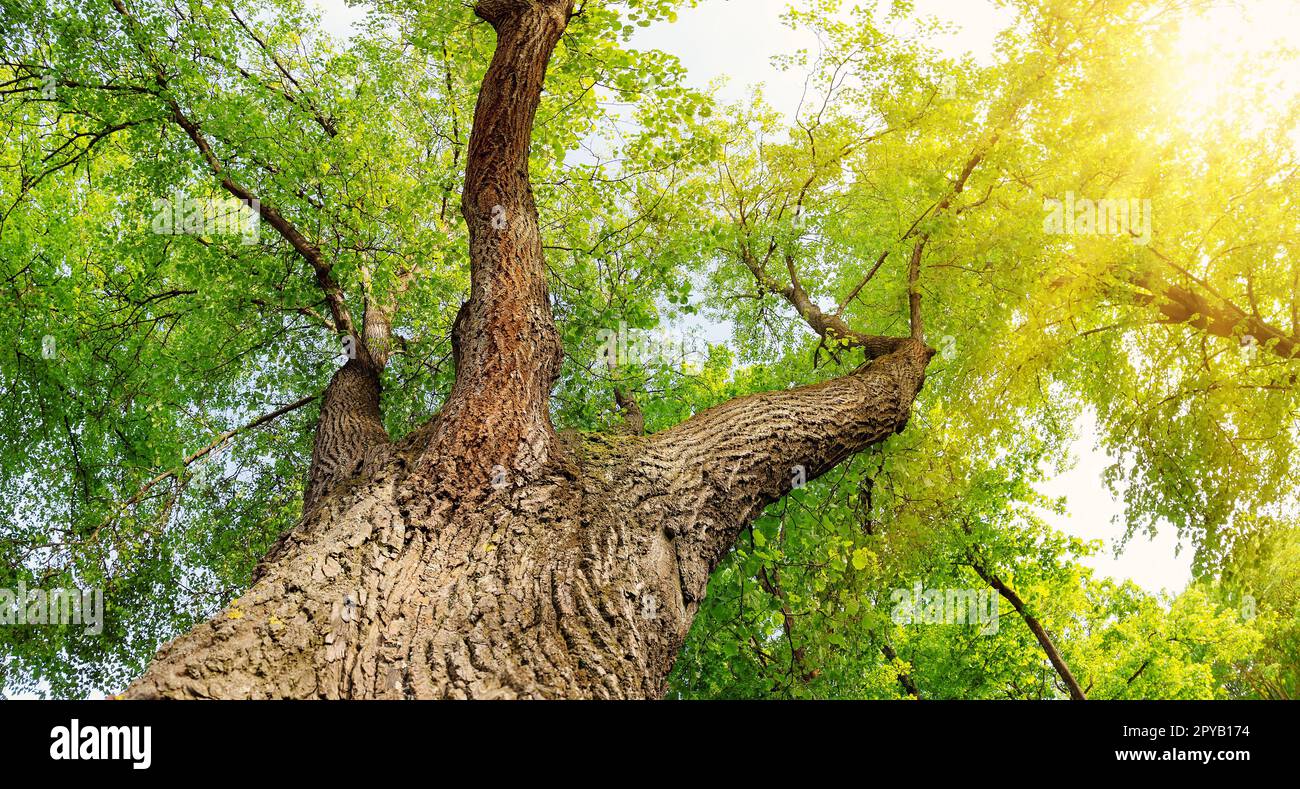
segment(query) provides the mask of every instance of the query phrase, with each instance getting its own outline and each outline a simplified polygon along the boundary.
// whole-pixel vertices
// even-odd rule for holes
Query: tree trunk
[[[421,456],[443,452],[425,441],[436,425],[395,446],[386,462],[333,491],[306,516],[248,592],[207,623],[166,646],[126,695],[136,697],[515,698],[658,697],[702,599],[709,574],[747,523],[791,486],[795,465],[815,477],[850,454],[903,428],[929,351],[918,344],[877,360],[860,373],[812,387],[741,397],[651,437],[560,438],[550,460],[531,478],[483,484],[441,474]]]
[[[198,698],[632,698],[659,697],[714,569],[746,524],[791,488],[797,466],[810,479],[905,426],[932,350],[909,338],[853,375],[797,389],[752,395],[727,402],[657,434],[589,437],[556,434],[546,406],[559,369],[561,349],[549,306],[538,221],[527,176],[528,143],[547,63],[572,14],[574,0],[481,0],[475,11],[498,31],[497,50],[483,82],[469,147],[462,210],[471,234],[471,294],[453,328],[457,380],[441,414],[396,444],[389,442],[379,415],[380,354],[363,347],[334,377],[322,402],[303,518],[262,561],[250,590],[211,620],[165,646],[126,696]]]

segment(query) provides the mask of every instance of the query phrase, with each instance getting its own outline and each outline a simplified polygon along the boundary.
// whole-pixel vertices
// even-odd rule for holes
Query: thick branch
[[[649,438],[635,458],[637,485],[646,484],[645,496],[658,503],[666,532],[676,548],[683,600],[688,605],[701,598],[708,575],[744,528],[763,508],[791,490],[795,483],[816,478],[853,454],[902,430],[909,418],[912,402],[923,384],[924,371],[933,351],[920,343],[905,339],[896,351],[875,360],[856,373],[809,386],[740,397],[706,411]]]
[[[645,432],[645,421],[643,412],[635,397],[630,390],[619,384],[614,385],[614,396],[616,404],[623,416],[625,429],[632,435],[639,435]]]
[[[1149,301],[1155,301],[1164,322],[1188,324],[1215,336],[1230,339],[1246,336],[1252,337],[1258,347],[1265,348],[1285,359],[1300,357],[1300,345],[1295,338],[1216,294],[1216,300],[1212,300],[1203,294],[1183,285],[1160,281],[1153,275],[1148,274],[1138,278],[1136,284],[1156,295]]]
[[[261,218],[277,231],[312,268],[318,285],[325,296],[335,325],[349,334],[355,335],[352,319],[345,303],[342,288],[332,275],[332,267],[324,258],[317,247],[310,241],[272,205],[261,200],[250,190],[237,182],[227,174],[197,124],[187,118],[174,100],[167,99],[174,121],[182,128],[195,144],[214,175],[221,179],[220,183],[223,189],[251,206],[256,204]]]
[[[572,8],[572,0],[485,0],[476,7],[477,14],[492,24],[498,34],[495,53],[482,82],[469,143],[462,210],[470,235],[471,294],[456,320],[454,339],[457,379],[442,416],[466,441],[487,451],[486,466],[498,464],[521,470],[545,459],[554,436],[547,401],[560,367],[562,349],[550,307],[537,212],[528,177],[528,156],[532,129],[550,56],[564,31]]]
[[[378,371],[367,355],[359,354],[336,372],[324,394],[314,440],[311,466],[304,496],[304,512],[312,509],[333,487],[356,477],[371,454],[389,445],[389,437],[384,427],[380,407],[381,388]]]

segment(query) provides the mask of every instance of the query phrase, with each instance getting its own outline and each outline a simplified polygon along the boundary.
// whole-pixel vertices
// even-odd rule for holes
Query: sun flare
[[[1295,0],[1255,0],[1214,6],[1203,13],[1189,17],[1182,23],[1174,48],[1179,70],[1171,88],[1180,96],[1180,123],[1193,132],[1226,125],[1245,135],[1255,135],[1287,115],[1300,98],[1300,86],[1295,78],[1300,70],[1300,56],[1293,42],[1294,32],[1300,24],[1300,3]],[[1300,133],[1291,133],[1300,152]]]

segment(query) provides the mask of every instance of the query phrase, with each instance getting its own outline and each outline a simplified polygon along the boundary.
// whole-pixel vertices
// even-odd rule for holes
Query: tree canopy
[[[1296,445],[1300,440],[1300,221],[1296,212],[1300,111],[1295,49],[1218,55],[1207,71],[1179,48],[1185,30],[1217,5],[1199,0],[1004,0],[1015,17],[987,60],[948,57],[934,43],[943,26],[917,18],[911,3],[795,2],[786,22],[815,32],[820,50],[774,54],[809,85],[794,118],[774,111],[758,89],[739,105],[692,87],[675,56],[631,47],[634,28],[675,18],[679,0],[589,0],[580,6],[550,63],[529,160],[564,362],[551,407],[561,428],[592,434],[626,431],[630,412],[651,433],[734,396],[826,380],[855,370],[879,338],[912,334],[936,350],[907,430],[772,504],[719,566],[670,682],[677,697],[1059,698],[1073,694],[1047,653],[1053,649],[1088,698],[1296,697],[1300,644]],[[466,5],[428,0],[377,4],[347,42],[321,33],[319,14],[300,0],[5,0],[0,18],[0,586],[103,588],[105,630],[0,627],[0,690],[69,695],[120,691],[164,641],[238,597],[267,548],[299,517],[319,395],[348,350],[341,336],[372,307],[392,318],[382,411],[389,435],[400,437],[437,412],[453,381],[451,328],[469,287],[466,228],[458,212],[470,118],[495,35]],[[1089,505],[1048,499],[1035,487],[1067,466],[1083,413],[1094,414],[1128,537],[1172,527],[1193,557],[1194,582],[1171,598],[1099,576],[1082,561],[1100,547],[1054,531],[1043,515]],[[999,626],[899,624],[895,592],[916,589],[998,588]],[[217,199],[257,201],[255,232],[159,232],[159,214]],[[611,330],[661,350],[606,364]],[[730,330],[710,343],[700,326]]]

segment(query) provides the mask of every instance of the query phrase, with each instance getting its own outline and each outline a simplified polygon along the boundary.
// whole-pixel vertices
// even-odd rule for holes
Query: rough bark
[[[528,142],[548,60],[573,10],[572,0],[482,0],[475,11],[498,31],[497,49],[483,82],[468,152],[462,210],[471,232],[471,294],[452,330],[457,380],[441,414],[397,443],[390,443],[379,419],[380,367],[366,346],[336,374],[324,396],[304,516],[259,566],[251,589],[204,624],[166,645],[127,697],[503,698],[635,698],[660,696],[713,570],[748,522],[790,489],[798,465],[813,479],[852,454],[904,428],[932,351],[916,340],[902,339],[853,375],[797,389],[751,395],[719,405],[657,435],[581,436],[556,434],[546,405],[559,368],[561,347],[549,307],[537,216],[527,176]]]
[[[469,143],[462,209],[470,237],[471,293],[454,326],[456,382],[442,417],[448,429],[460,431],[473,445],[464,448],[491,466],[498,464],[521,472],[546,460],[555,435],[549,417],[548,400],[562,361],[562,348],[550,309],[537,212],[528,177],[529,142],[549,57],[566,27],[573,0],[496,0],[480,3],[475,11],[498,31],[497,47],[482,84]]]
[[[336,372],[325,392],[314,438],[312,459],[304,499],[304,512],[313,509],[329,491],[342,482],[356,477],[367,457],[388,446],[389,437],[383,425],[380,407],[381,388],[376,366],[367,354],[363,353],[350,360]]]
[[[336,486],[358,476],[365,464],[387,456],[390,439],[384,424],[381,409],[382,382],[380,377],[391,353],[391,324],[388,312],[370,302],[365,310],[361,335],[352,334],[345,337],[344,348],[350,358],[333,376],[324,393],[314,436],[312,458],[304,493],[304,512],[310,511]]]
[[[880,359],[854,375],[809,387],[754,395],[718,406],[662,433],[646,437],[561,437],[551,462],[536,478],[486,486],[430,476],[421,461],[429,429],[397,444],[389,460],[330,494],[303,521],[249,591],[204,625],[166,646],[127,695],[137,697],[634,698],[659,696],[706,588],[708,576],[744,527],[764,506],[789,491],[796,464],[815,477],[850,454],[903,428],[930,351],[917,343]]]

